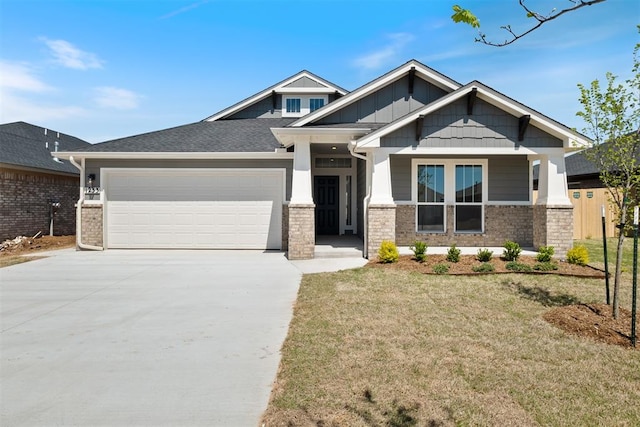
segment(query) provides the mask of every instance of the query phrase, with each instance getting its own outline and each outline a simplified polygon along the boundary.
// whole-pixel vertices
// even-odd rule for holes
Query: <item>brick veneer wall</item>
[[[50,222],[50,209],[49,200],[55,199],[62,204],[54,217],[54,235],[75,235],[75,204],[79,196],[79,177],[40,173],[1,168],[0,173],[0,240],[14,238],[19,235],[34,236],[39,230],[44,234],[49,234]]]
[[[416,233],[416,205],[398,205],[396,212],[396,244],[403,246],[409,246],[416,240],[421,240],[432,246],[449,246],[453,244],[460,246],[476,246],[480,247],[495,246],[502,246],[506,240],[512,240],[524,247],[533,247],[533,212],[531,206],[511,205],[485,205],[485,233],[454,233],[454,206],[447,206],[447,232],[442,234],[430,233]]]
[[[555,257],[564,258],[571,247],[573,243],[573,205],[565,206],[535,205],[533,209],[534,227],[534,234],[533,238],[535,247],[546,246],[553,246],[555,250]]]
[[[100,205],[83,205],[81,215],[82,216],[81,223],[81,233],[82,243],[84,244],[101,247],[103,246],[103,207]]]
[[[311,259],[314,257],[315,247],[315,205],[310,204],[308,205],[289,205],[288,210],[288,258],[292,260]]]
[[[385,239],[396,243],[396,226],[397,222],[396,209],[396,205],[369,205],[367,209],[367,244],[368,258],[372,259],[376,257],[381,244]]]

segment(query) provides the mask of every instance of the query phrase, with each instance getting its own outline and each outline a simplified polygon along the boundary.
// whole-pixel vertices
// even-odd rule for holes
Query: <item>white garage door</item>
[[[106,170],[107,225],[106,234],[108,248],[196,248],[219,249],[281,249],[282,206],[284,195],[284,169],[186,169],[162,170],[146,169],[142,170]]]

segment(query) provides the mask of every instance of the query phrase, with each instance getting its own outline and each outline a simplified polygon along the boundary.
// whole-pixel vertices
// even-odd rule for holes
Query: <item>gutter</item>
[[[357,153],[355,151],[357,147],[357,141],[352,140],[347,143],[347,147],[350,154],[354,157],[365,161],[366,189],[366,195],[363,201],[363,256],[368,259],[368,223],[367,219],[368,207],[371,196],[371,190],[369,169],[368,167],[369,161],[367,156]]]
[[[71,164],[75,166],[80,172],[80,195],[79,199],[77,203],[76,212],[76,241],[78,248],[85,250],[92,250],[103,251],[104,247],[97,246],[84,244],[82,242],[82,229],[81,225],[82,215],[82,207],[84,203],[85,197],[84,186],[85,184],[84,169],[83,165],[76,163],[73,156],[69,156],[69,160]]]

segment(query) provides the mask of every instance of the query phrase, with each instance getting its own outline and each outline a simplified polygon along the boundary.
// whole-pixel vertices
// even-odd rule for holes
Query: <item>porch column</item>
[[[568,196],[567,181],[563,149],[555,153],[541,156],[539,172],[538,198],[533,213],[533,242],[535,247],[546,246],[553,246],[555,250],[555,257],[564,258],[568,250],[572,247],[573,237],[573,207]]]
[[[396,214],[396,207],[392,196],[391,173],[389,153],[383,150],[378,149],[370,152],[371,160],[367,163],[370,168],[369,172],[371,177],[371,191],[369,203],[367,211],[367,253],[369,258],[375,258],[382,242],[386,240],[395,242]]]
[[[292,194],[288,209],[288,218],[289,222],[288,233],[288,258],[293,260],[298,259],[310,259],[314,257],[315,243],[315,205],[313,201],[311,170],[310,141],[297,141],[295,144],[292,179]]]

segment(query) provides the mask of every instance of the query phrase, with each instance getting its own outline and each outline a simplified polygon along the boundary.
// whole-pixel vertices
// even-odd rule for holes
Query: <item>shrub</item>
[[[448,249],[447,253],[446,260],[450,262],[456,263],[459,262],[460,258],[461,251],[457,248],[455,244],[454,244]]]
[[[443,263],[440,263],[433,266],[433,272],[437,274],[447,274],[449,270],[449,266],[448,265]]]
[[[553,271],[558,269],[558,265],[556,263],[552,262],[538,262],[533,266],[533,270],[540,271]]]
[[[472,267],[472,270],[475,272],[486,273],[495,271],[494,267],[491,263],[487,262],[483,262],[482,264]]]
[[[486,248],[482,249],[479,249],[476,256],[476,259],[481,262],[488,262],[492,259],[493,253],[493,252]]]
[[[426,258],[426,256],[427,246],[425,242],[419,241],[417,240],[413,242],[413,245],[409,247],[413,251],[414,255],[414,258],[419,262],[424,262]]]
[[[505,268],[511,271],[518,272],[531,272],[532,268],[528,265],[516,262],[517,261],[511,261],[511,262],[506,263]]]
[[[585,266],[589,261],[588,251],[585,246],[579,245],[569,250],[567,254],[567,262],[574,264]]]
[[[511,241],[506,241],[504,245],[503,258],[507,261],[517,261],[520,255],[522,250],[519,244],[515,242]]]
[[[536,256],[536,260],[541,263],[546,263],[550,262],[554,254],[554,247],[552,246],[542,246],[538,248],[538,253]]]
[[[379,249],[378,254],[379,259],[383,263],[394,263],[398,261],[399,257],[399,253],[397,247],[394,242],[388,241],[383,241]]]

